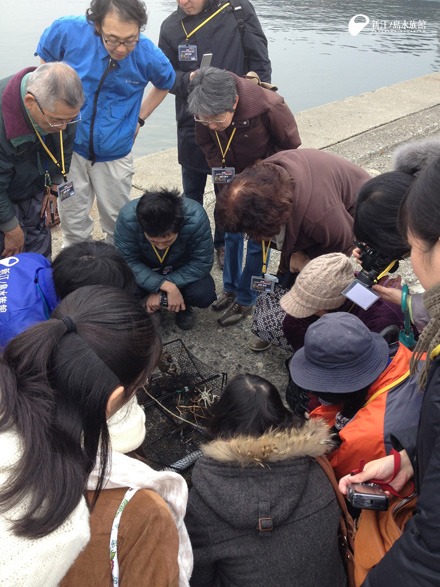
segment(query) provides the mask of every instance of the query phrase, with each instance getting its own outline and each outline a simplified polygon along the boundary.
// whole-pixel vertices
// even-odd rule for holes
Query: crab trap
[[[228,376],[224,373],[216,373],[193,355],[186,347],[182,340],[178,339],[164,344],[161,358],[148,386],[138,391],[138,402],[142,405],[146,415],[146,436],[142,448],[142,454],[153,468],[158,469],[168,468],[180,472],[189,468],[200,455],[199,445],[208,440],[205,434],[205,424],[208,408],[218,399]]]

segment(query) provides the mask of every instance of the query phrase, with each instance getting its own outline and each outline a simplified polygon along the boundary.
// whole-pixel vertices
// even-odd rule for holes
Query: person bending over
[[[176,325],[185,331],[194,327],[195,319],[193,307],[207,308],[216,298],[215,285],[210,273],[213,263],[214,247],[208,217],[202,206],[193,200],[180,196],[178,191],[163,188],[156,191],[146,191],[141,198],[131,201],[123,207],[118,217],[115,232],[115,246],[134,272],[137,284],[146,297],[145,302],[148,313],[154,313],[163,308],[176,313]]]

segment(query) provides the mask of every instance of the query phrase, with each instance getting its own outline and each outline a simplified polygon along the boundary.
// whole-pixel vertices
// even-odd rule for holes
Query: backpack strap
[[[249,70],[249,56],[247,52],[246,48],[244,44],[244,40],[245,24],[243,16],[243,11],[242,7],[237,0],[229,0],[230,5],[235,18],[237,22],[237,26],[240,36],[243,51],[244,55],[245,65],[246,71]]]

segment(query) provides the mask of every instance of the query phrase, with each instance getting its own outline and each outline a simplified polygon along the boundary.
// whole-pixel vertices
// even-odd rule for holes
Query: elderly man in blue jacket
[[[75,69],[82,81],[86,98],[81,114],[83,123],[76,136],[69,180],[73,180],[74,188],[59,203],[64,246],[92,238],[93,222],[90,214],[95,194],[102,228],[106,236],[106,242],[113,243],[114,226],[120,209],[130,199],[131,181],[134,170],[131,150],[136,136],[146,119],[163,100],[173,85],[175,76],[172,66],[160,49],[141,33],[147,21],[145,4],[139,0],[93,0],[85,16],[68,16],[56,20],[42,35],[36,51],[42,61],[65,61]],[[154,85],[143,100],[144,89],[150,81]]]
[[[181,197],[177,190],[161,189],[157,191],[146,191],[141,198],[127,203],[121,211],[116,223],[115,234],[115,246],[134,272],[137,284],[145,298],[147,312],[154,313],[163,308],[176,313],[176,323],[179,328],[187,331],[194,326],[195,318],[193,307],[207,308],[216,298],[214,282],[210,274],[213,262],[214,247],[208,217],[203,207],[192,199]]]

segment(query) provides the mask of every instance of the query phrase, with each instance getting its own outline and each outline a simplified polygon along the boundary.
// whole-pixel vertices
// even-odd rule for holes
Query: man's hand
[[[20,253],[23,251],[24,243],[24,233],[19,225],[11,230],[4,233],[4,249],[1,256],[6,257],[12,256]]]
[[[160,309],[160,299],[161,295],[160,292],[158,293],[153,293],[148,296],[145,303],[146,307],[147,313],[154,313]]]
[[[43,218],[46,213],[45,221],[45,225],[48,226],[50,222],[52,217],[58,212],[57,206],[58,202],[58,198],[49,192],[44,196],[40,213],[40,217]]]
[[[352,254],[358,264],[362,265],[361,256],[361,249],[358,247],[357,247],[353,249]]]
[[[177,286],[173,283],[165,280],[160,287],[161,290],[167,292],[168,303],[167,310],[177,312],[187,309],[180,291]]]
[[[289,267],[291,273],[298,273],[310,262],[310,258],[301,251],[291,254],[290,259]]]

